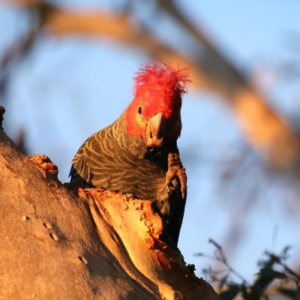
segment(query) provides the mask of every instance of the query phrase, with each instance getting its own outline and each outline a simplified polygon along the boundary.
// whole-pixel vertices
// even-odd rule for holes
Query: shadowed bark
[[[150,201],[133,199],[131,195],[126,195],[98,189],[84,190],[69,184],[65,185],[57,180],[57,167],[45,156],[36,155],[30,158],[23,155],[6,135],[0,129],[0,209],[1,213],[0,224],[1,253],[0,270],[0,299],[7,299],[154,299],[219,299],[210,285],[203,280],[196,277],[186,265],[180,252],[169,247],[159,238],[163,228],[162,219],[152,211]]]

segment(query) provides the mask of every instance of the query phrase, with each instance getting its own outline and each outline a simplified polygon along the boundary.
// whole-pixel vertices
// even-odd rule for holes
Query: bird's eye
[[[138,113],[141,114],[142,114],[142,107],[140,107],[142,106],[138,107]]]

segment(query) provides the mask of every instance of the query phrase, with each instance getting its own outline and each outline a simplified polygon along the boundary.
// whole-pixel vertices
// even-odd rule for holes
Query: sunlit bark
[[[24,156],[0,129],[0,209],[1,213],[0,224],[0,237],[1,241],[0,254],[2,258],[0,262],[0,299],[7,299],[79,299],[196,299],[215,300],[220,299],[209,284],[195,276],[192,270],[185,265],[180,251],[171,248],[159,239],[163,226],[160,217],[152,211],[150,201],[134,199],[130,196],[97,189],[85,190],[71,186],[67,187],[57,180],[57,167],[45,156],[36,155],[31,158]]]

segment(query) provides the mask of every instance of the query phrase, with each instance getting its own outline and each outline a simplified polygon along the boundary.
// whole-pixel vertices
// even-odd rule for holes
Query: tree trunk
[[[186,266],[180,251],[168,247],[159,237],[163,227],[161,218],[151,210],[151,201],[134,199],[129,195],[96,189],[85,190],[60,183],[57,178],[57,167],[45,156],[36,155],[31,158],[24,156],[0,129],[0,206],[1,212],[0,225],[1,253],[0,268],[0,299],[56,299],[109,299],[203,299],[207,300],[220,299],[210,285],[202,279],[197,278],[191,269]]]

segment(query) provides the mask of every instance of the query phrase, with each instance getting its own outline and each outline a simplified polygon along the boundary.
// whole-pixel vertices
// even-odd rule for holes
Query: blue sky
[[[136,49],[117,46],[109,41],[83,38],[74,35],[68,38],[43,37],[36,45],[28,58],[19,66],[12,79],[9,88],[5,130],[13,138],[21,127],[26,129],[29,153],[47,154],[59,167],[59,177],[62,182],[68,181],[68,174],[72,159],[78,148],[87,137],[114,121],[123,111],[132,100],[132,79],[135,71],[149,58]],[[206,91],[191,90],[185,98],[182,111],[183,130],[179,145],[188,174],[188,202],[179,246],[187,262],[196,264],[197,274],[201,276],[200,269],[211,262],[192,256],[197,252],[213,253],[213,248],[207,242],[210,237],[222,244],[227,229],[233,217],[237,219],[237,225],[241,220],[239,199],[222,199],[222,193],[216,191],[214,163],[229,148],[239,150],[240,145],[245,143],[235,120],[233,112],[215,95]],[[300,1],[255,0],[251,1],[206,1],[186,0],[181,6],[183,11],[210,36],[213,41],[232,62],[236,66],[246,74],[251,75],[261,63],[275,66],[293,55],[287,46],[289,42],[288,37],[295,33],[300,34]],[[288,198],[287,188],[279,186],[276,190],[273,185],[265,199],[254,207],[243,225],[246,229],[241,242],[230,259],[232,265],[249,279],[257,270],[256,263],[265,249],[279,251],[289,243],[295,246],[293,253],[295,258],[300,249],[299,222],[285,213],[285,206],[282,202]],[[0,28],[6,28],[0,32],[0,54],[4,52],[5,46],[26,28],[26,19],[18,10],[0,4]],[[299,85],[293,85],[293,90],[289,89],[275,76],[275,85],[260,84],[261,91],[268,95],[272,104],[276,107],[281,107],[291,95],[295,97]],[[159,25],[156,29],[161,39],[166,39],[171,44],[181,44],[180,33],[169,35],[173,24],[168,21],[157,21]],[[95,6],[96,1],[76,1],[78,7]],[[96,7],[110,9],[109,1],[99,1]],[[272,237],[274,228],[278,228],[275,243]],[[291,109],[295,110],[300,103],[298,98],[298,104],[290,103]],[[193,164],[184,153],[193,154]],[[140,10],[140,16],[145,15],[145,11]],[[272,69],[270,77],[277,71]],[[66,5],[75,1],[67,0]]]

